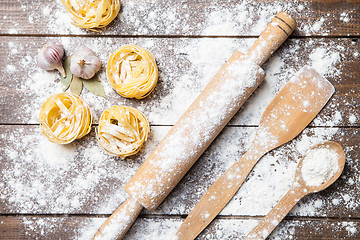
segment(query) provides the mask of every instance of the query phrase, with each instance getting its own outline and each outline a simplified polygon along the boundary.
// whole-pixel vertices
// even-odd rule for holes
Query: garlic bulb
[[[81,47],[76,51],[74,52],[71,58],[70,71],[71,69],[72,74],[76,76],[84,79],[88,79],[92,78],[95,74],[97,72],[101,69],[101,63],[100,59],[96,56],[95,52],[90,49],[86,47]]]
[[[52,70],[57,69],[61,74],[64,78],[66,76],[65,71],[62,65],[61,61],[64,55],[64,49],[62,45],[59,42],[55,41],[50,41],[42,48],[36,58],[37,64],[39,67],[45,70]]]

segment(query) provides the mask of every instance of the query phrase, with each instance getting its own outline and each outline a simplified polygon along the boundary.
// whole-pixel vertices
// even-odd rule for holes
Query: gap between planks
[[[328,129],[332,128],[351,129],[353,128],[356,129],[360,128],[360,126],[308,126],[305,128],[328,128]],[[40,124],[38,123],[0,123],[0,126],[40,126]],[[259,126],[257,125],[241,125],[233,124],[229,124],[224,127],[237,128],[256,128]],[[170,125],[164,124],[150,124],[150,127],[171,127],[175,125],[169,124]],[[98,125],[98,123],[94,123],[93,122],[92,127],[97,127]]]
[[[257,38],[260,36],[254,35],[239,35],[229,36],[207,35],[86,35],[56,34],[0,34],[0,37],[74,37],[97,38],[175,38],[231,38]],[[323,38],[330,39],[359,39],[360,37],[359,35],[350,35],[346,36],[340,35],[321,35],[299,36],[293,36],[291,35],[287,38],[292,39],[308,39],[312,38],[319,39]]]
[[[66,217],[70,218],[72,217],[93,218],[107,218],[112,214],[34,214],[30,214],[22,213],[24,214],[14,213],[9,213],[5,214],[0,214],[0,217],[22,217],[55,218]],[[360,217],[346,217],[348,218],[340,217],[316,217],[294,216],[286,216],[283,220],[300,221],[319,221],[342,222],[346,222],[350,221],[355,222],[360,222]],[[189,215],[178,215],[156,214],[151,215],[149,214],[140,214],[138,218],[147,219],[184,219]],[[259,215],[260,216],[237,215],[232,215],[230,216],[218,216],[214,219],[233,220],[260,220],[265,216]]]

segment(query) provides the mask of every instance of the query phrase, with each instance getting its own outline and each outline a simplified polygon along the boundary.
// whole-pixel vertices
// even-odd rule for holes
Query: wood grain
[[[298,69],[311,62],[310,56],[316,51],[325,51],[327,58],[339,54],[340,60],[328,69],[325,77],[335,85],[337,92],[320,114],[300,136],[290,143],[271,152],[261,160],[239,192],[211,226],[200,235],[199,239],[231,239],[244,237],[256,224],[276,203],[275,199],[280,199],[290,187],[277,188],[279,181],[291,182],[292,177],[289,173],[305,150],[304,146],[324,140],[334,140],[340,142],[345,148],[347,159],[344,172],[338,181],[325,191],[305,197],[269,239],[360,239],[359,215],[360,197],[360,149],[359,145],[360,105],[359,65],[360,7],[358,0],[267,1],[261,0],[249,0],[143,1],[123,0],[120,16],[101,33],[95,33],[73,27],[59,1],[43,0],[22,1],[18,0],[2,0],[0,4],[0,77],[0,230],[0,239],[79,239],[83,232],[86,239],[90,239],[96,230],[126,197],[123,187],[151,151],[223,64],[236,50],[247,51],[274,14],[281,10],[289,12],[298,21],[298,28],[278,51],[263,66],[268,75],[264,82],[154,214],[145,210],[131,230],[127,239],[157,239],[176,231],[183,220],[206,190],[249,146],[262,112],[275,94]],[[97,51],[104,66],[109,54],[124,44],[135,43],[150,50],[155,55],[161,73],[159,82],[153,94],[143,101],[128,100],[120,97],[108,85],[103,70],[101,75],[108,99],[94,97],[85,90],[83,98],[91,104],[96,123],[102,110],[114,104],[122,104],[138,108],[148,116],[152,125],[150,138],[140,153],[124,161],[103,154],[96,144],[94,132],[68,147],[64,158],[55,158],[59,163],[50,161],[47,146],[51,151],[60,150],[44,141],[38,127],[29,125],[38,123],[37,110],[48,95],[62,91],[55,73],[44,75],[33,62],[35,54],[52,36],[62,42],[68,55],[81,43]],[[30,194],[32,189],[30,184],[38,181],[48,188],[49,195],[44,195],[46,191],[33,194],[32,200],[25,191],[6,188],[18,182],[23,184]],[[79,184],[86,176],[92,177],[90,187]],[[71,169],[60,169],[66,160],[71,163]],[[58,182],[61,173],[67,174],[67,179]],[[65,200],[76,200],[80,200],[67,205]],[[66,184],[75,188],[71,192]],[[210,56],[206,49],[213,49]],[[98,208],[106,202],[106,208]],[[54,178],[43,178],[52,174]],[[15,194],[20,191],[24,196]]]
[[[0,232],[5,234],[0,234],[0,239],[52,239],[56,240],[61,239],[89,239],[93,230],[106,219],[105,217],[79,216],[73,216],[9,216],[8,217],[0,216]],[[339,239],[354,240],[359,238],[360,223],[358,221],[344,220],[321,220],[317,219],[309,220],[301,220],[285,219],[268,239],[286,239],[290,238],[295,240],[312,239],[341,240]],[[169,236],[176,231],[177,227],[181,224],[182,219],[178,218],[172,218],[164,215],[160,218],[141,217],[134,225],[125,239],[142,239],[145,235],[149,239],[157,239],[161,236]],[[207,239],[236,239],[243,238],[259,220],[241,219],[216,219],[197,239],[202,240]],[[16,228],[18,230],[13,232]]]
[[[47,139],[41,136],[38,126],[0,126],[1,138],[0,145],[2,150],[0,154],[0,179],[3,184],[2,200],[0,204],[1,214],[17,213],[40,214],[57,214],[61,213],[76,214],[111,214],[128,196],[122,188],[145,159],[170,128],[170,127],[151,126],[152,133],[149,140],[141,152],[125,161],[104,154],[97,145],[94,132],[64,149],[66,153],[67,165],[62,165],[63,158],[47,159],[49,151],[59,152],[57,145],[47,144]],[[360,149],[358,143],[360,139],[359,129],[355,128],[308,128],[300,136],[290,143],[271,152],[260,160],[240,190],[226,208],[222,211],[221,215],[250,216],[265,215],[276,202],[270,199],[280,199],[290,187],[293,177],[293,170],[302,154],[298,149],[309,141],[315,143],[323,140],[332,140],[340,142],[345,149],[347,160],[343,174],[338,181],[322,192],[305,197],[290,214],[291,216],[334,217],[359,217],[360,186],[357,179],[360,175]],[[212,183],[216,179],[249,148],[250,142],[254,137],[256,128],[232,127],[226,127],[223,131],[173,191],[165,200],[154,213],[144,211],[145,214],[158,214],[181,215],[188,214]],[[27,195],[35,184],[40,184],[47,192]],[[76,186],[88,177],[92,175],[90,187],[85,184]],[[263,197],[265,191],[274,196],[268,199]],[[79,203],[73,206],[73,202],[76,197]],[[247,204],[254,204],[254,208],[249,208]],[[72,166],[69,170],[61,166]],[[277,189],[278,181],[283,183]],[[21,135],[27,140],[21,141]],[[41,179],[42,183],[38,183],[36,179]],[[53,160],[61,161],[58,165]],[[46,172],[40,166],[46,167]],[[71,186],[67,190],[64,186]],[[25,194],[20,200],[21,194]],[[313,202],[317,202],[316,208]],[[15,188],[22,185],[20,189]],[[97,152],[102,154],[93,154]]]
[[[56,38],[63,43],[68,54],[82,43],[92,48],[99,54],[103,64],[105,65],[109,54],[120,46],[131,43],[135,43],[150,50],[155,55],[160,71],[160,79],[153,93],[144,100],[125,99],[112,90],[107,81],[104,68],[100,75],[106,92],[107,98],[95,97],[84,89],[83,99],[88,102],[96,121],[106,107],[117,104],[134,107],[142,111],[153,125],[173,125],[202,90],[229,57],[237,50],[244,52],[254,43],[255,39],[237,39],[215,38],[195,39],[189,38],[181,39],[163,38],[159,39],[109,38],[103,41],[97,38],[65,38]],[[326,58],[338,55],[341,60],[333,66],[329,66],[328,73],[325,77],[336,87],[336,93],[325,108],[315,120],[312,126],[360,126],[360,118],[353,122],[348,121],[350,114],[357,116],[360,114],[360,109],[356,106],[360,104],[359,71],[360,59],[353,54],[359,50],[360,43],[351,39],[329,39],[292,39],[284,44],[269,60],[263,67],[267,75],[263,83],[233,119],[230,125],[257,125],[261,115],[267,105],[280,88],[285,84],[296,71],[306,64],[311,65],[312,61],[310,57],[314,50],[327,52]],[[38,110],[48,96],[62,91],[60,82],[53,82],[58,76],[56,72],[46,73],[37,67],[33,60],[40,47],[47,42],[49,38],[23,37],[1,37],[0,42],[0,61],[5,63],[0,66],[0,72],[4,73],[0,77],[0,105],[1,123],[34,124],[38,122]],[[220,53],[214,53],[217,58],[209,59],[205,46],[210,46]],[[277,64],[281,65],[276,72],[271,72]],[[342,121],[335,121],[335,117],[339,117]],[[21,53],[26,49],[25,56]]]
[[[259,36],[262,30],[259,25],[265,26],[269,21],[279,10],[283,10],[294,16],[299,25],[293,36],[359,36],[360,22],[358,16],[360,9],[358,3],[351,1],[302,1],[296,2],[284,1],[266,1],[262,0],[250,1],[223,0],[219,1],[212,0],[182,1],[139,1],[135,3],[130,0],[122,0],[120,14],[106,30],[100,33],[96,33],[80,29],[70,24],[70,19],[59,2],[48,0],[21,1],[15,0],[0,1],[0,15],[7,18],[0,18],[0,34],[57,35],[94,35],[98,36],[109,35],[134,36],[202,36],[206,35],[225,36]],[[225,27],[224,23],[230,24],[232,28]],[[225,12],[228,17],[220,15]],[[345,14],[349,18],[346,18],[340,14]]]
[[[25,234],[24,227],[23,225],[20,217],[14,218],[16,217],[7,216],[9,217],[4,216],[0,216],[0,239],[5,239],[9,240],[14,239],[14,240],[19,239],[26,239]]]

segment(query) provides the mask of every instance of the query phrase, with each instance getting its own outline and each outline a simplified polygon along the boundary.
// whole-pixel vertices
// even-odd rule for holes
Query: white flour
[[[37,214],[76,213],[111,214],[128,196],[122,188],[170,128],[176,121],[235,50],[239,50],[245,53],[254,42],[256,38],[146,38],[62,37],[57,39],[63,43],[68,54],[78,45],[83,44],[93,49],[100,57],[104,67],[100,75],[107,95],[106,99],[94,96],[85,90],[82,96],[90,105],[96,121],[102,110],[114,104],[121,104],[136,107],[147,115],[152,125],[150,139],[140,154],[128,161],[119,161],[103,153],[97,145],[93,134],[66,147],[48,143],[36,126],[21,126],[3,127],[0,137],[6,144],[1,156],[5,166],[0,173],[1,201],[6,201],[4,212]],[[150,239],[166,239],[167,235],[177,230],[183,220],[170,215],[187,215],[212,182],[249,148],[262,112],[278,91],[294,73],[304,65],[309,64],[335,84],[341,83],[343,74],[347,70],[342,59],[352,62],[359,56],[358,44],[350,39],[292,39],[287,40],[282,50],[276,52],[263,67],[267,75],[263,83],[199,161],[155,213],[167,217],[152,217],[139,219],[128,235],[127,239],[139,239],[146,236]],[[243,1],[230,11],[225,4],[205,1],[206,8],[200,7],[201,14],[181,10],[186,1],[139,1],[123,0],[121,13],[114,25],[101,34],[170,35],[235,36],[241,35],[258,36],[273,15],[280,10],[305,14],[309,7],[308,2],[288,3],[264,3],[259,6],[249,0]],[[269,153],[256,166],[246,182],[220,215],[232,215],[236,218],[265,215],[289,189],[296,166],[294,159],[299,159],[313,144],[332,139],[346,140],[360,133],[355,128],[351,132],[336,126],[343,126],[347,120],[352,127],[359,123],[359,118],[356,111],[350,113],[347,108],[338,107],[353,105],[351,99],[345,98],[342,103],[331,100],[325,110],[334,114],[320,114],[311,124],[317,128],[308,128],[294,141]],[[32,101],[26,102],[11,116],[2,116],[2,121],[37,124],[39,106],[51,94],[62,92],[61,83],[55,81],[59,74],[55,72],[45,72],[36,67],[33,57],[41,47],[31,38],[2,36],[9,43],[0,46],[5,49],[4,63],[1,67],[0,81],[11,90],[8,94],[16,94]],[[158,86],[149,98],[141,101],[133,101],[119,97],[107,83],[104,70],[108,55],[122,45],[133,43],[149,49],[156,57],[161,74]],[[340,205],[349,215],[358,212],[360,204],[359,194],[360,172],[357,156],[358,146],[347,146],[345,150],[351,172],[343,182],[345,188],[323,195],[314,195],[301,201],[289,215],[317,217],[337,216],[330,210]],[[30,29],[43,21],[47,24],[40,34],[87,34],[88,32],[71,25],[67,14],[59,2],[46,4],[41,1],[31,2],[21,1],[22,14],[32,25],[20,24],[5,16],[8,33],[23,33],[22,28]],[[229,239],[243,236],[256,225],[257,220],[239,219],[220,219],[215,221],[212,231],[205,231],[200,239]],[[66,219],[76,219],[72,216],[39,219],[24,216],[25,232],[31,237],[35,231],[41,239],[54,235],[67,227]],[[299,22],[298,31],[301,35],[326,34],[332,23],[327,19],[341,16],[343,22],[354,22],[353,13],[347,11],[323,16],[325,21],[321,18]],[[75,221],[78,227],[72,239],[90,239],[106,218],[81,218]],[[324,226],[313,221],[286,221],[269,239],[291,239],[296,227],[313,226],[314,231]],[[332,229],[345,230],[346,237],[355,237],[358,232],[356,224],[350,222],[338,223],[331,222]],[[18,69],[24,69],[28,75],[17,75]],[[2,98],[0,103],[4,104],[10,99]],[[204,18],[192,20],[202,14]],[[238,128],[233,125],[246,126]]]
[[[3,150],[12,159],[7,168],[2,170],[3,190],[2,199],[8,199],[11,212],[36,213],[74,213],[79,212],[104,213],[111,214],[127,196],[122,188],[139,167],[145,158],[171,127],[150,127],[156,137],[150,139],[139,158],[127,162],[117,161],[103,154],[91,137],[74,144],[76,148],[57,160],[49,158],[48,153],[58,151],[51,144],[45,145],[39,131],[30,131],[22,141],[16,142],[19,137],[18,133],[2,132],[2,139],[8,139],[15,144]],[[153,93],[157,100],[133,102],[119,97],[108,84],[104,72],[100,73],[107,96],[106,100],[85,92],[81,95],[90,105],[96,120],[102,110],[116,103],[133,106],[144,112],[153,125],[172,124],[176,121],[234,50],[245,52],[256,39],[201,38],[176,40],[166,39],[149,39],[137,40],[140,46],[147,47],[156,57],[162,71],[158,90]],[[342,135],[342,128],[319,128],[307,130],[287,147],[283,147],[264,157],[255,168],[248,180],[221,214],[246,216],[265,215],[290,187],[296,163],[288,160],[290,155],[292,159],[297,159],[314,144]],[[325,76],[331,78],[336,82],[340,82],[343,69],[336,55],[347,55],[346,49],[337,48],[347,44],[337,41],[325,43],[318,40],[306,41],[293,39],[288,41],[289,47],[274,54],[264,68],[267,74],[264,82],[230,123],[256,127],[264,109],[292,74],[304,64],[314,63]],[[160,207],[156,214],[187,214],[210,185],[211,181],[217,177],[247,150],[255,132],[255,128],[246,128],[239,130],[228,128],[208,150],[200,162]],[[54,72],[46,72],[38,69],[32,61],[22,62],[23,48],[37,53],[39,46],[29,42],[23,44],[12,38],[8,45],[9,59],[14,67],[28,69],[29,76],[18,76],[22,81],[10,83],[22,94],[31,96],[32,102],[25,102],[22,108],[12,118],[22,122],[30,119],[31,124],[37,122],[38,110],[43,101],[51,94],[61,92],[61,84],[54,82],[58,75]],[[348,159],[354,172],[352,187],[342,191],[332,193],[329,199],[320,196],[320,202],[315,203],[314,198],[302,200],[290,214],[298,216],[328,216],[327,210],[336,203],[342,205],[350,212],[354,212],[360,203],[356,191],[360,176],[356,159]],[[116,44],[117,39],[73,38],[59,38],[68,51],[82,42],[96,51],[100,55],[102,62],[106,63],[108,54],[119,46],[135,41],[131,39],[125,39]],[[349,123],[357,124],[358,120],[355,115],[339,111],[338,103],[334,101],[329,103],[329,108],[335,110],[334,114],[318,116],[313,123],[316,126],[339,126],[343,119],[349,119]],[[95,230],[102,224],[96,219],[95,223],[89,222],[80,226],[78,232],[74,234],[74,240],[89,234],[89,229]],[[296,66],[288,67],[290,58],[294,58],[292,51],[299,51],[299,48],[311,49],[312,59],[295,57]],[[222,231],[230,231],[232,223],[222,222],[219,226],[218,234],[207,234],[215,238],[228,235],[222,235]],[[129,236],[139,236],[157,225],[142,224],[140,229],[135,226],[134,231],[141,231],[137,234],[133,233]],[[37,232],[44,232],[44,236],[56,229],[30,223]],[[174,58],[170,58],[162,50],[167,45]],[[18,176],[26,176],[31,171],[35,177],[30,181]],[[114,190],[113,194],[102,195],[98,194],[109,188]],[[176,229],[179,224],[163,223],[172,229]],[[347,154],[354,155],[355,149],[351,147],[346,149]],[[4,69],[5,76],[11,75],[12,67]],[[65,182],[67,188],[63,189],[59,182]],[[203,177],[197,176],[199,172],[204,173]],[[109,50],[101,52],[102,46]],[[283,237],[290,233],[285,230]],[[23,163],[22,159],[26,159],[27,165]],[[30,145],[29,151],[24,147]],[[40,175],[42,181],[37,181]],[[58,222],[59,227],[64,223]],[[37,149],[36,153],[30,149]]]
[[[302,167],[301,172],[304,180],[308,186],[320,186],[332,177],[337,172],[339,168],[338,163],[338,154],[332,149],[321,148],[319,149],[314,149],[310,150],[304,158]]]
[[[178,1],[142,1],[122,0],[120,14],[101,35],[111,34],[128,35],[201,35],[232,36],[258,36],[272,16],[282,10],[290,13],[297,17],[304,17],[299,21],[297,29],[300,35],[327,35],[338,30],[339,25],[333,26],[331,19],[340,19],[342,23],[347,24],[356,23],[356,13],[350,10],[342,11],[323,12],[319,14],[311,13],[313,3],[300,0],[279,2],[269,1],[256,2],[249,0],[238,1],[230,7],[227,1],[207,1],[203,3]],[[43,1],[33,2],[21,2],[22,19],[27,20],[30,26],[9,17],[3,16],[6,21],[2,22],[2,27],[12,34],[35,30],[42,34],[88,34],[89,32],[72,25],[69,16],[59,0],[55,1],[49,1],[45,5]],[[37,27],[38,23],[42,27]]]
[[[152,177],[152,178],[144,180],[140,178],[129,185],[128,192],[136,199],[151,199],[151,206],[146,206],[153,208],[158,205],[158,201],[153,200],[164,194],[164,192],[174,186],[174,180],[181,178],[185,173],[178,169],[188,169],[195,162],[205,146],[209,145],[213,139],[214,134],[220,131],[220,130],[240,107],[241,99],[244,99],[249,93],[248,89],[256,87],[260,82],[256,77],[264,74],[263,70],[259,68],[256,64],[250,61],[243,61],[235,60],[227,69],[224,73],[223,81],[208,89],[207,94],[196,103],[195,107],[185,117],[181,117],[172,130],[172,134],[168,136],[163,140],[162,145],[154,150],[157,156],[148,161],[147,169]]]

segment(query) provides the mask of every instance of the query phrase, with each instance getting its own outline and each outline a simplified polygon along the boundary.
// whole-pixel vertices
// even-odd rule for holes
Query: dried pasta
[[[120,0],[61,0],[67,11],[71,14],[74,25],[78,27],[93,30],[91,29],[101,28],[106,26],[114,20],[120,10]]]
[[[102,113],[97,131],[97,137],[100,146],[109,153],[124,158],[138,152],[143,144],[147,139],[150,127],[147,118],[139,111],[131,107],[119,106],[114,106],[107,109]]]
[[[158,70],[154,56],[147,50],[135,45],[128,45],[120,48],[110,55],[107,67],[107,76],[110,84],[122,97],[141,99],[149,95],[155,87],[159,76]]]
[[[42,133],[52,142],[62,144],[66,144],[80,138],[89,133],[91,129],[92,117],[87,103],[75,95],[70,93],[61,93],[52,96],[46,100],[40,110],[40,114],[39,116]]]

